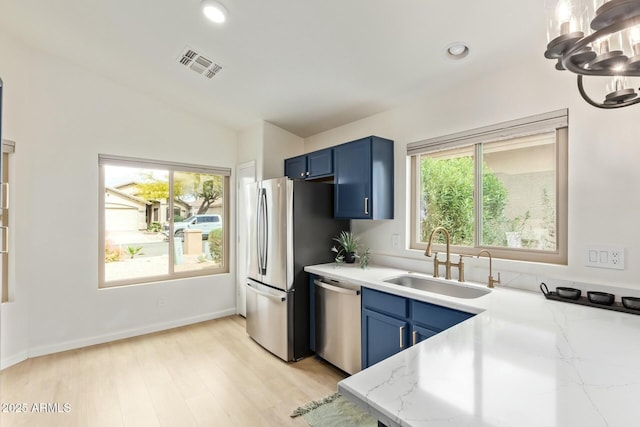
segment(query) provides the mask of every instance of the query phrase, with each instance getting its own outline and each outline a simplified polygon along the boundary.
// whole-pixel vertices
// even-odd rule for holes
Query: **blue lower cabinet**
[[[451,327],[473,316],[473,314],[462,312],[461,311],[420,301],[411,300],[411,304],[412,320],[433,329],[440,331]]]
[[[362,309],[362,326],[363,330],[362,341],[363,350],[362,355],[362,367],[368,367],[388,357],[401,351],[409,346],[408,336],[409,328],[408,322],[389,316],[366,309]]]
[[[412,326],[411,340],[411,344],[414,345],[440,332],[440,331],[414,324]]]
[[[363,369],[372,365],[410,346],[418,343],[475,315],[457,310],[407,298],[363,287],[362,294],[362,365]]]

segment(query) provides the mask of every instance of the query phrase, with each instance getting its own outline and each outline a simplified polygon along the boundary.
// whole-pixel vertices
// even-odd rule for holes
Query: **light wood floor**
[[[3,404],[26,403],[30,411],[34,403],[59,403],[61,411],[65,402],[71,405],[69,413],[0,413],[1,426],[79,426],[133,426],[307,426],[302,417],[291,419],[288,414],[300,405],[318,399],[336,391],[338,381],[345,377],[344,373],[311,356],[295,363],[286,363],[261,348],[245,334],[245,320],[237,315],[144,336],[30,359],[0,372],[0,400]]]

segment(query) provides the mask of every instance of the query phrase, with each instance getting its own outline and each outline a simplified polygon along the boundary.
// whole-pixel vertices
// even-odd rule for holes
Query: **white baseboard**
[[[166,322],[153,324],[139,328],[131,329],[92,337],[30,348],[28,352],[28,357],[31,358],[64,351],[76,349],[89,346],[133,337],[161,331],[228,316],[236,314],[235,308],[231,308],[223,311]]]
[[[2,358],[0,361],[0,370],[2,370],[10,367],[27,359],[28,357],[28,353],[27,351],[23,351],[11,356]]]

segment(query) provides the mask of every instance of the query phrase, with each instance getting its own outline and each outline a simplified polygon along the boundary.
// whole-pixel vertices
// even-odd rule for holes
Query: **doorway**
[[[248,258],[248,242],[247,238],[249,215],[247,211],[248,206],[247,199],[248,195],[246,185],[256,181],[256,173],[255,160],[239,165],[237,169],[236,228],[237,232],[236,261],[236,309],[238,314],[246,317],[246,286],[247,268],[246,261]]]

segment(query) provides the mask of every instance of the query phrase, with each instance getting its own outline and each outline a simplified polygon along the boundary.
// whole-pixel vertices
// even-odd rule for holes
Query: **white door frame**
[[[245,199],[243,186],[250,182],[256,182],[256,162],[253,160],[237,166],[236,185],[236,312],[241,315],[246,317],[246,271],[247,247],[245,243],[247,228],[245,225],[247,221],[242,208]]]

